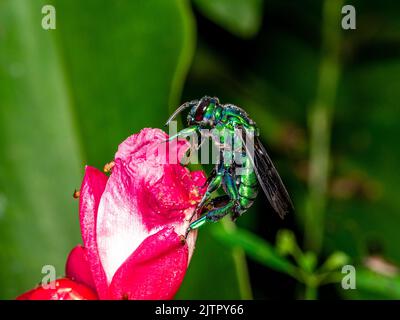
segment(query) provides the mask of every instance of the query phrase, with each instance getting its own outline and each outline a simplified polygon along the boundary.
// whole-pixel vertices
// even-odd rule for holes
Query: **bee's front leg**
[[[165,142],[168,142],[173,140],[177,138],[185,138],[200,130],[199,126],[192,126],[185,128],[180,131],[177,133],[169,137]]]

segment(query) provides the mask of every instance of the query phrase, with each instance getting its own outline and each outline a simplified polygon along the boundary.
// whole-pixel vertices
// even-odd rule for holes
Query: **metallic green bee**
[[[205,96],[199,100],[194,100],[183,104],[171,115],[166,124],[167,125],[180,113],[186,109],[191,108],[187,118],[188,127],[167,139],[170,141],[178,137],[186,137],[195,133],[201,133],[206,129],[226,133],[221,135],[215,141],[219,149],[220,155],[218,162],[207,180],[207,189],[195,212],[203,213],[201,217],[189,225],[186,235],[192,230],[198,228],[207,222],[215,222],[231,212],[233,221],[247,211],[253,203],[258,193],[258,183],[260,184],[272,207],[282,218],[289,212],[294,209],[288,193],[277,171],[258,137],[259,133],[255,123],[243,109],[231,104],[220,104],[218,98]],[[222,185],[226,195],[211,199],[211,194]],[[238,152],[242,159],[238,165],[234,158]],[[226,131],[233,139],[227,139]],[[246,143],[249,139],[252,143]],[[239,139],[241,143],[237,143]]]

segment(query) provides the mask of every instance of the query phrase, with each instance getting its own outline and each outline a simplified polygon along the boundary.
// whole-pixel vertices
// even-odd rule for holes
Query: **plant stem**
[[[248,300],[254,299],[253,298],[250,282],[245,254],[243,249],[239,247],[232,248],[232,254],[236,271],[239,288],[241,299]],[[233,222],[227,219],[223,219],[221,222],[224,229],[228,231],[232,230],[237,227]]]
[[[317,298],[317,287],[313,285],[307,284],[305,286],[305,292],[304,299],[307,300],[316,300]]]
[[[305,226],[305,247],[318,253],[322,247],[324,228],[324,219],[326,207],[329,172],[330,145],[331,123],[340,71],[339,56],[340,50],[341,32],[340,28],[342,0],[325,0],[323,8],[322,37],[321,59],[320,63],[316,98],[309,111],[309,128],[311,133],[310,150],[309,181],[309,194],[306,205]]]

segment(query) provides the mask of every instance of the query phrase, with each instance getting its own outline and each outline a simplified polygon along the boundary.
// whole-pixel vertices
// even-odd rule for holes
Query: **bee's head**
[[[166,123],[166,125],[169,125],[171,121],[175,119],[177,115],[186,109],[191,108],[187,118],[188,125],[198,125],[204,127],[209,127],[213,125],[213,112],[216,106],[218,106],[219,102],[218,98],[205,96],[199,100],[194,100],[183,104],[177,109],[175,111],[169,118]]]
[[[205,127],[213,125],[213,113],[214,109],[219,103],[218,98],[214,97],[205,96],[199,100],[194,101],[190,102],[191,106],[191,109],[189,113],[187,118],[187,122],[189,126],[194,125],[200,125]]]

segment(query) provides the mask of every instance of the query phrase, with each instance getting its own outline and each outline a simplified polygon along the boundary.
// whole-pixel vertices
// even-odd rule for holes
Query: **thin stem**
[[[307,284],[306,284],[305,288],[305,292],[304,299],[307,300],[316,300],[317,298],[317,287],[313,285]]]
[[[316,98],[309,111],[309,125],[311,134],[310,149],[309,186],[309,195],[307,202],[305,221],[305,246],[309,249],[319,252],[322,246],[324,229],[324,219],[326,207],[329,172],[331,121],[334,106],[340,70],[339,57],[341,37],[340,22],[341,14],[342,0],[325,0],[323,10],[323,23],[321,60],[319,68],[319,77]]]
[[[239,247],[232,248],[232,254],[236,271],[239,288],[241,299],[247,300],[251,300],[253,297],[250,282],[247,265],[245,254],[243,249]],[[223,219],[221,222],[224,229],[229,231],[233,230],[236,226],[233,222],[227,219]]]

